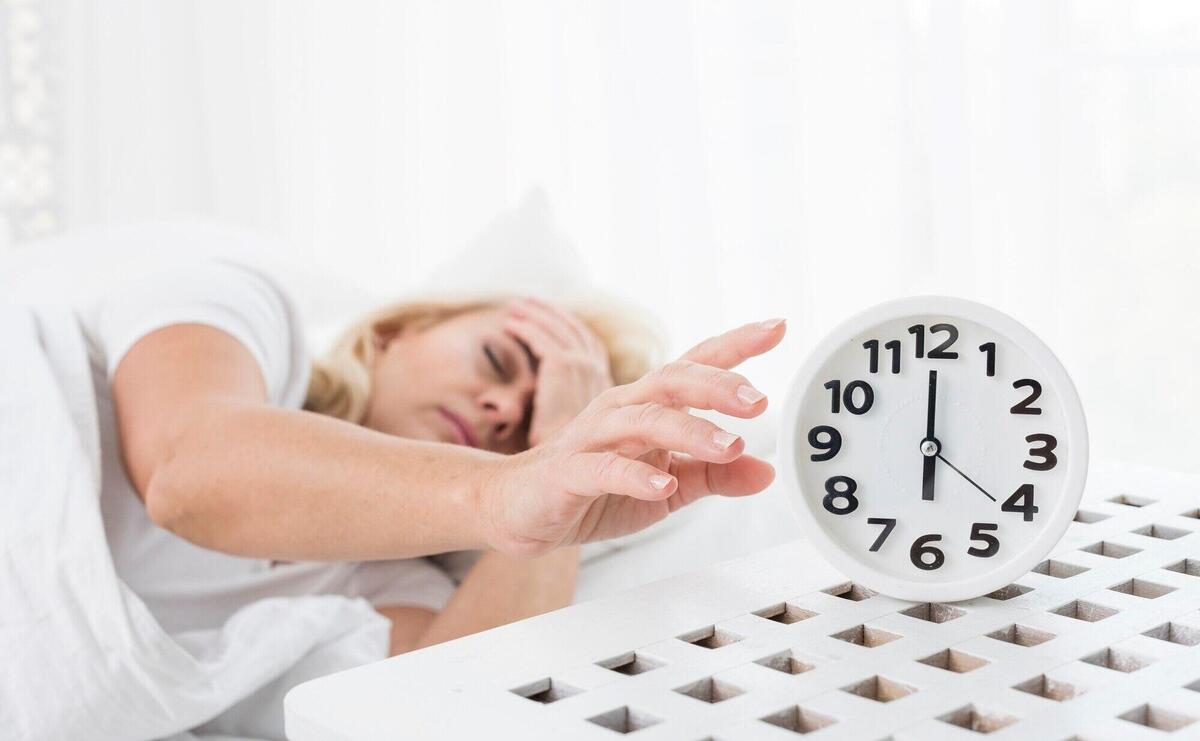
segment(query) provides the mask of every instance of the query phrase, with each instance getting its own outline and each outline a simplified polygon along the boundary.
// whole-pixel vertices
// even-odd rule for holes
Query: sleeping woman
[[[730,368],[777,345],[786,330],[781,319],[748,325],[701,343],[677,361],[653,370],[644,333],[617,312],[595,308],[570,310],[530,298],[410,303],[384,308],[352,326],[327,356],[312,362],[291,302],[270,279],[238,264],[213,260],[97,302],[80,316],[92,357],[101,436],[103,522],[117,571],[169,632],[217,627],[248,603],[268,597],[325,594],[364,598],[391,622],[390,654],[400,653],[564,606],[573,596],[579,544],[638,531],[706,494],[737,496],[761,491],[774,477],[770,464],[743,453],[742,439],[687,411],[694,407],[748,419],[765,410],[766,397]],[[461,550],[484,551],[459,584],[423,556]]]

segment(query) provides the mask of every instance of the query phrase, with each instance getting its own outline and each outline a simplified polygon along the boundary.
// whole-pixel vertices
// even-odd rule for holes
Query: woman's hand
[[[498,461],[478,496],[484,534],[490,546],[507,553],[535,555],[559,546],[615,537],[643,529],[697,499],[712,494],[739,496],[759,492],[772,482],[775,473],[770,463],[744,454],[744,441],[705,419],[688,414],[682,407],[713,410],[746,419],[763,413],[768,400],[743,377],[727,369],[771,349],[781,340],[786,329],[782,319],[747,325],[699,344],[677,361],[633,383],[605,390],[556,434],[537,447]]]
[[[607,352],[602,342],[581,320],[569,312],[536,299],[529,298],[514,302],[507,309],[506,330],[528,346],[539,362],[528,439],[530,447],[539,445],[582,411],[593,399],[613,385]]]

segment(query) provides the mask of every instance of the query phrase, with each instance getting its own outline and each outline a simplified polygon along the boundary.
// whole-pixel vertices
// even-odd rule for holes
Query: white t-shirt
[[[291,302],[273,281],[250,268],[214,258],[123,287],[79,309],[80,321],[89,345],[100,432],[102,476],[101,508],[107,537],[118,574],[142,599],[168,632],[218,627],[242,606],[259,599],[314,594],[335,594],[368,599],[374,606],[405,605],[440,610],[456,588],[453,580],[427,559],[364,562],[299,562],[273,565],[267,560],[233,556],[196,546],[153,523],[127,475],[120,456],[110,381],[123,356],[137,341],[154,330],[173,324],[194,323],[209,325],[228,333],[246,347],[263,373],[269,404],[294,409],[302,408],[309,377],[309,363],[300,326]]]

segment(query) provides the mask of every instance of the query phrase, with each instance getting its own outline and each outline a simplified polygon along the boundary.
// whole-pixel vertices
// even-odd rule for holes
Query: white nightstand
[[[1200,479],[1126,466],[1096,465],[1078,515],[1049,559],[1011,586],[989,596],[945,606],[901,601],[870,593],[848,582],[800,541],[382,662],[306,683],[290,692],[285,703],[288,734],[292,741],[440,738],[612,739],[629,732],[639,739],[781,739],[807,737],[834,739],[1027,739],[1119,739],[1200,738]]]

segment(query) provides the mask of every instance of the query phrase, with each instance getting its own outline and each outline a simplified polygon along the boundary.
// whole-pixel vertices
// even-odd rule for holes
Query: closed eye
[[[486,343],[483,346],[483,351],[498,377],[502,380],[507,380],[507,375],[502,365],[497,357],[490,347]]]

